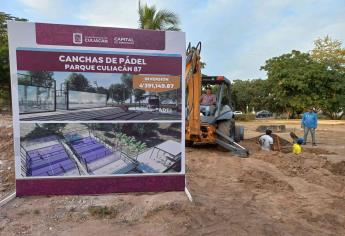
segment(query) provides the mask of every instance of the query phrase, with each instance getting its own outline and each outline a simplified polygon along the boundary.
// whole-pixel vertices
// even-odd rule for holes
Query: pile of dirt
[[[250,188],[265,189],[275,192],[286,191],[293,191],[293,187],[286,182],[278,179],[269,173],[259,170],[252,169],[254,170],[251,170],[245,171],[243,175],[239,178],[239,182],[243,183],[248,187]]]
[[[320,155],[321,154],[330,155],[335,154],[337,153],[333,152],[320,148],[316,148],[316,147],[311,148],[303,146],[303,151],[316,154]]]
[[[14,166],[13,140],[12,136],[13,132],[12,125],[12,120],[11,116],[1,116],[0,119],[0,199],[7,195],[14,190],[15,181]]]
[[[309,183],[316,184],[333,191],[339,193],[345,192],[345,161],[335,163],[331,163],[325,156],[316,154],[316,153],[307,151],[309,150],[308,148],[306,151],[301,153],[302,154],[296,155],[291,153],[273,152],[260,151],[252,154],[249,158],[257,159],[273,165],[281,171],[285,176],[292,177],[300,177],[304,179]],[[326,150],[320,152],[324,153]]]
[[[275,150],[279,150],[282,152],[286,153],[291,151],[292,143],[276,134],[273,134],[271,135],[274,141],[274,146]],[[244,142],[241,142],[241,145],[248,149],[251,152],[249,153],[254,153],[260,150],[260,147],[258,142],[261,135],[248,139],[242,141]]]
[[[338,162],[336,163],[332,163],[328,161],[327,161],[325,165],[326,170],[327,169],[331,172],[336,175],[340,175],[345,176],[345,161]]]

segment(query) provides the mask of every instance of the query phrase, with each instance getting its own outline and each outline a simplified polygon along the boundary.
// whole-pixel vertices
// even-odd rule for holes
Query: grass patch
[[[101,206],[89,206],[88,208],[88,212],[93,216],[99,218],[115,218],[117,216],[118,212],[118,210],[117,209],[113,207]]]
[[[182,211],[182,207],[180,203],[177,203],[171,202],[166,204],[158,206],[148,211],[146,215],[145,216],[146,218],[154,216],[158,214],[159,212],[167,210],[174,214],[175,212],[175,214]]]
[[[255,118],[255,114],[238,114],[240,115],[235,115],[235,120],[240,121],[250,121],[255,120],[256,116]]]

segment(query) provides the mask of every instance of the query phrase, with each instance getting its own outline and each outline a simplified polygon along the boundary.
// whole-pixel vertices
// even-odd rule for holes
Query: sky
[[[313,48],[313,41],[320,37],[329,36],[345,43],[345,0],[205,0],[176,0],[172,1],[162,0],[141,0],[142,4],[154,5],[159,9],[167,9],[176,13],[179,17],[181,22],[180,27],[186,34],[186,41],[196,45],[198,41],[202,42],[201,60],[207,64],[202,73],[209,75],[223,75],[232,80],[239,79],[245,80],[249,79],[266,78],[266,73],[260,69],[267,59],[297,50],[308,52]],[[138,0],[15,0],[2,0],[0,6],[1,11],[36,22],[104,26],[130,28],[138,28]]]

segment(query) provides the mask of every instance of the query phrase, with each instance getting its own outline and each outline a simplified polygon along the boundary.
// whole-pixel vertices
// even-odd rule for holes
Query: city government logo
[[[76,44],[82,44],[83,40],[82,42],[82,33],[73,33],[73,43]]]

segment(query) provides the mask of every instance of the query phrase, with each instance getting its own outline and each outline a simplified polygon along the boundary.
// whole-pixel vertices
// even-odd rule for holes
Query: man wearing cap
[[[304,146],[307,142],[308,133],[310,132],[311,133],[312,143],[313,146],[316,146],[315,135],[315,130],[317,127],[318,120],[316,110],[315,108],[310,108],[309,111],[304,113],[301,122],[301,126],[304,130],[304,144],[303,142]]]

